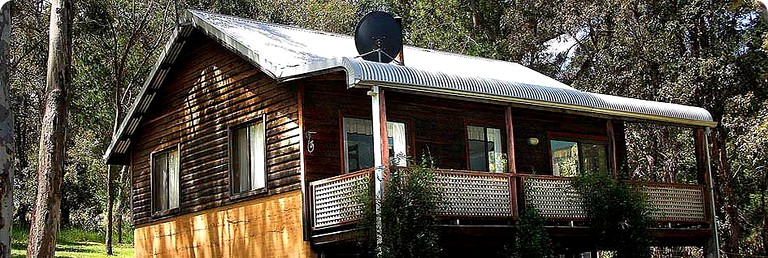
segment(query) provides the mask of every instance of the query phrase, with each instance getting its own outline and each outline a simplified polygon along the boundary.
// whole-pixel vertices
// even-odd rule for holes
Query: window
[[[179,152],[177,147],[152,154],[152,165],[151,178],[153,186],[152,193],[152,202],[153,212],[159,212],[167,210],[174,209],[179,207]]]
[[[598,142],[586,140],[550,140],[553,175],[558,176],[575,176],[577,173],[587,171],[608,172],[607,157],[607,144]]]
[[[346,172],[352,172],[367,168],[374,167],[373,125],[371,120],[354,118],[343,118],[344,136],[344,148],[346,160]],[[387,122],[388,141],[389,149],[389,158],[392,165],[401,166],[406,166],[406,128],[404,123],[396,122]]]
[[[470,168],[468,169],[475,171],[504,172],[506,167],[506,161],[502,149],[501,129],[496,128],[492,128],[473,126],[467,126],[468,144],[468,153]]]
[[[262,117],[260,121],[236,128],[232,130],[230,135],[231,147],[231,160],[232,176],[231,184],[233,193],[243,193],[256,190],[266,190],[266,146],[265,123]]]

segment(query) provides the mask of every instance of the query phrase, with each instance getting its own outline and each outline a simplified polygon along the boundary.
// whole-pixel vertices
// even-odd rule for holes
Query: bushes
[[[551,245],[551,240],[545,226],[544,220],[540,215],[536,209],[532,207],[527,207],[520,215],[517,225],[518,228],[512,248],[509,253],[509,256],[520,258],[550,258],[555,256]]]
[[[584,208],[588,216],[591,236],[595,239],[597,249],[606,250],[615,250],[615,257],[626,258],[640,258],[651,257],[651,237],[646,229],[650,226],[650,221],[647,215],[648,208],[645,201],[645,196],[627,183],[614,180],[610,175],[603,173],[583,173],[573,179],[572,185],[582,197]]]
[[[381,202],[381,223],[382,227],[381,236],[382,242],[380,248],[377,252],[377,257],[438,257],[441,249],[438,244],[439,235],[436,227],[437,219],[435,215],[438,208],[439,192],[434,185],[433,167],[428,162],[422,162],[405,169],[394,169],[390,171]],[[364,244],[367,250],[373,250],[376,241],[374,200],[370,196],[368,188],[362,188],[361,194],[359,199],[362,203],[363,209],[363,221],[359,224],[367,234]]]

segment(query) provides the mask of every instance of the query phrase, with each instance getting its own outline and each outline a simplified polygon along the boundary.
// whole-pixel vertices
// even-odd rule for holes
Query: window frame
[[[492,173],[509,173],[509,162],[507,142],[507,133],[505,124],[480,121],[481,120],[471,120],[469,121],[465,121],[463,129],[464,136],[466,168],[468,171],[472,171]],[[486,152],[485,163],[487,170],[480,171],[476,170],[472,170],[470,152],[470,146],[469,127],[477,127],[482,128],[486,144],[487,144],[488,135],[488,129],[494,129],[499,130],[500,142],[500,151],[502,155],[507,161],[506,167],[500,172],[490,171],[490,160],[487,154],[487,145],[486,146],[485,154]]]
[[[552,141],[564,141],[577,143],[578,149],[578,169],[577,173],[583,173],[584,164],[583,159],[583,144],[599,144],[604,146],[606,157],[606,173],[614,174],[611,171],[612,161],[610,148],[609,144],[610,144],[608,137],[599,135],[575,134],[573,133],[547,132],[547,145],[549,157],[549,166],[550,174],[554,176],[554,168],[552,164],[553,158],[552,148],[551,145]]]
[[[266,114],[263,114],[235,125],[229,126],[227,130],[228,150],[228,162],[227,167],[229,171],[228,192],[231,199],[237,199],[254,196],[259,196],[266,195],[269,189],[268,172],[269,165],[268,162],[268,132]],[[264,187],[242,191],[235,189],[236,185],[239,189],[239,183],[235,184],[236,180],[239,182],[239,171],[235,171],[235,167],[234,165],[235,159],[234,148],[235,144],[236,131],[252,126],[259,123],[263,123],[264,127],[264,174]]]
[[[352,119],[365,120],[369,121],[373,124],[373,120],[371,118],[362,116],[346,114],[340,112],[339,119],[340,144],[339,144],[341,156],[341,170],[342,174],[347,174],[356,172],[364,169],[353,171],[349,171],[348,155],[347,138],[346,126],[344,122],[346,118],[347,119]],[[405,129],[403,137],[405,141],[405,152],[406,156],[413,155],[412,150],[409,144],[414,141],[412,133],[412,129],[413,127],[409,121],[405,120],[395,119],[387,120],[387,123],[399,123],[404,125]],[[390,134],[389,130],[387,133]]]
[[[150,178],[150,202],[152,217],[155,218],[177,213],[182,208],[181,180],[182,174],[181,165],[182,163],[181,146],[180,142],[175,144],[172,144],[151,152],[149,160]],[[177,192],[178,203],[178,207],[164,209],[159,211],[156,203],[155,198],[158,193],[155,188],[155,181],[156,177],[155,172],[154,162],[157,155],[169,153],[175,149],[178,154],[178,163],[177,172],[178,176],[177,183],[179,188]],[[170,189],[167,193],[166,199],[170,202]]]

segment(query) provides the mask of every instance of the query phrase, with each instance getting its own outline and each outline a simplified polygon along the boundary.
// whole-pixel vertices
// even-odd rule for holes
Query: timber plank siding
[[[133,174],[133,224],[139,226],[181,215],[257,198],[230,198],[229,153],[229,128],[266,115],[267,196],[300,189],[300,156],[297,95],[295,87],[278,83],[237,55],[201,33],[196,31],[189,37],[174,66],[156,96],[132,140],[131,163]],[[180,153],[180,207],[175,213],[160,217],[153,217],[151,207],[150,157],[153,152],[178,145]]]

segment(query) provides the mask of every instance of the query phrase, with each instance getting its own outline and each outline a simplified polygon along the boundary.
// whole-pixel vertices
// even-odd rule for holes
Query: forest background
[[[768,63],[768,24],[754,2],[734,0],[585,1],[575,0],[363,0],[359,1],[217,0],[75,0],[73,8],[72,45],[72,84],[67,97],[69,105],[66,141],[66,154],[60,226],[104,233],[109,210],[108,169],[102,159],[117,122],[129,107],[174,28],[183,18],[185,9],[195,9],[320,30],[351,35],[358,20],[369,11],[386,10],[404,18],[405,43],[417,46],[520,63],[581,90],[703,107],[711,112],[718,126],[712,130],[711,149],[721,247],[725,254],[768,255]],[[8,68],[12,111],[15,117],[15,147],[17,154],[13,161],[14,227],[29,228],[37,184],[38,143],[45,96],[50,3],[44,0],[13,1]],[[652,179],[658,181],[679,181],[692,176],[696,168],[690,129],[633,125],[639,130],[628,130],[630,176],[636,179]],[[116,238],[130,231],[130,170],[113,167],[114,206]]]

